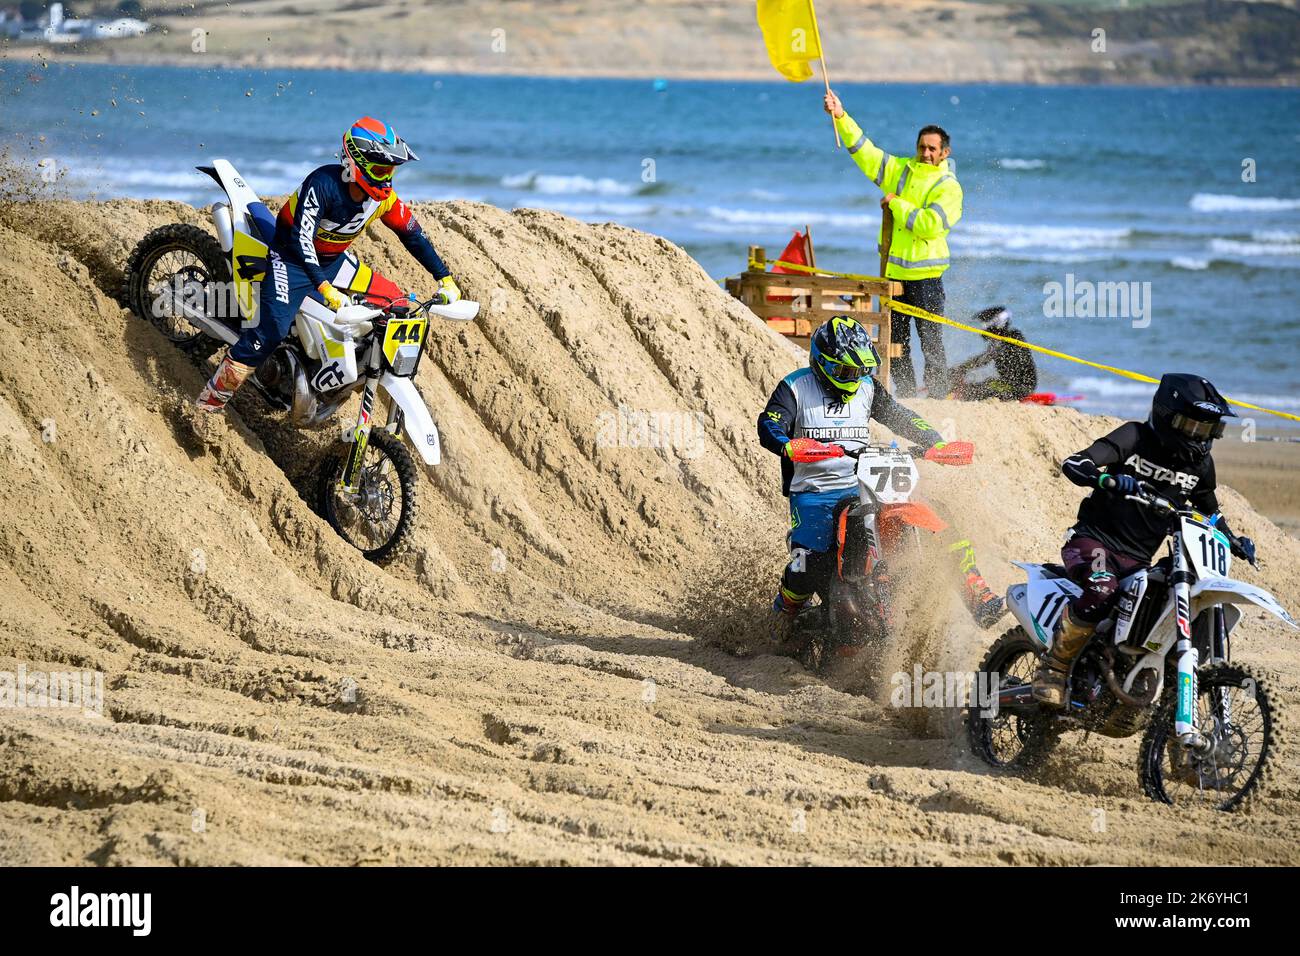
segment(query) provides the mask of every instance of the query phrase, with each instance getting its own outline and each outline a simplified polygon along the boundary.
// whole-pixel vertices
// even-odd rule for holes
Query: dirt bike
[[[418,472],[412,456],[400,439],[403,432],[427,466],[440,463],[439,432],[413,380],[423,355],[429,316],[466,322],[478,315],[478,303],[464,300],[446,305],[439,295],[422,302],[368,268],[347,251],[334,283],[349,303],[336,313],[311,297],[304,300],[287,336],[258,367],[250,382],[273,408],[286,412],[295,428],[323,428],[342,404],[360,390],[361,400],[356,423],[318,465],[315,507],[340,535],[372,561],[383,563],[394,557],[414,526]],[[235,344],[243,325],[257,325],[258,284],[264,277],[276,220],[228,161],[216,160],[211,167],[198,167],[222,187],[228,199],[210,207],[217,237],[195,226],[175,224],[152,230],[132,251],[125,272],[123,297],[129,308],[159,329],[176,346],[201,362],[224,344]],[[388,398],[387,421],[376,430],[372,419],[377,395],[382,391]]]
[[[948,526],[927,504],[912,499],[920,478],[915,458],[925,456],[926,450],[918,445],[902,451],[896,442],[850,448],[843,445],[845,455],[856,459],[858,502],[848,498],[833,513],[833,564],[823,601],[804,607],[795,618],[791,641],[797,658],[812,671],[825,675],[837,659],[853,657],[865,647],[882,648],[895,627],[894,572],[902,561],[920,555],[924,544],[922,532],[938,533]]]
[[[1141,484],[1137,494],[1125,496],[1168,520],[1169,554],[1122,579],[1115,609],[1099,626],[1072,666],[1067,685],[1068,704],[1061,712],[1043,708],[1031,696],[1032,675],[1070,598],[1082,593],[1061,565],[1018,563],[1029,579],[1008,589],[1007,604],[1019,623],[994,642],[979,669],[998,681],[996,707],[970,707],[967,722],[972,750],[994,767],[1026,768],[1044,758],[1066,730],[1080,729],[1119,739],[1142,732],[1138,771],[1143,790],[1151,799],[1168,804],[1210,803],[1229,811],[1247,802],[1266,776],[1276,745],[1273,700],[1262,678],[1230,660],[1230,635],[1242,615],[1236,604],[1258,604],[1294,628],[1298,625],[1269,592],[1228,577],[1232,559],[1228,538],[1215,526],[1218,518],[1179,507]]]

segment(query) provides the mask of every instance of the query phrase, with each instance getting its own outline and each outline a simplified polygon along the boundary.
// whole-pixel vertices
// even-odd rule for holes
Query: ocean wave
[[[1261,230],[1250,233],[1253,241],[1264,243],[1300,243],[1300,232],[1281,230]]]
[[[1096,396],[1119,399],[1149,399],[1154,394],[1155,384],[1141,383],[1121,379],[1096,376],[1080,376],[1069,379],[1069,387],[1087,394],[1091,398]],[[1300,396],[1257,393],[1236,390],[1230,387],[1230,383],[1215,381],[1218,386],[1232,399],[1281,411],[1292,411],[1300,409]]]
[[[1010,157],[1004,157],[996,160],[996,165],[1002,169],[1011,170],[1031,170],[1042,169],[1047,166],[1047,161],[1042,159],[1033,158],[1029,159]]]
[[[1211,263],[1210,259],[1192,257],[1188,256],[1177,256],[1170,259],[1170,263],[1173,267],[1194,271],[1200,271],[1208,269]]]
[[[208,187],[217,188],[210,178],[191,167],[171,170],[151,168],[136,164],[130,167],[96,163],[86,164],[82,160],[59,164],[72,183],[94,185],[98,191],[111,191],[115,189],[130,190],[134,187],[150,187],[144,195],[150,197],[158,195],[158,190],[181,191],[188,195],[197,192],[207,191]],[[139,195],[138,191],[132,191],[132,195]]]
[[[1219,212],[1267,212],[1300,209],[1300,199],[1272,197],[1246,197],[1234,195],[1211,193],[1196,193],[1189,202],[1191,210],[1208,213]]]
[[[1131,235],[1131,230],[1124,227],[1099,227],[1032,225],[1012,225],[992,223],[963,223],[961,229],[952,235],[953,245],[1012,250],[1038,249],[1068,250],[1120,248]]]
[[[1300,243],[1290,242],[1248,242],[1216,238],[1209,241],[1209,247],[1212,252],[1224,255],[1249,257],[1266,256],[1300,256]]]
[[[516,202],[515,208],[544,208],[579,218],[594,216],[641,218],[652,216],[658,211],[658,207],[650,204],[609,202],[577,202],[558,200],[548,200],[541,203]]]
[[[546,174],[530,171],[525,173],[501,177],[500,184],[506,188],[535,192],[548,195],[589,194],[616,196],[626,196],[638,193],[641,187],[635,184],[623,183],[607,177],[595,179],[580,175]]]
[[[717,227],[790,226],[808,224],[858,230],[875,230],[879,224],[879,216],[823,212],[804,210],[770,210],[730,209],[716,206],[707,208],[706,213]]]
[[[1003,261],[1060,264],[1075,264],[1113,261],[1113,257],[1105,254],[1092,254],[1073,252],[1052,253],[1048,252],[1038,253],[997,248],[986,248],[968,249],[962,248],[961,243],[953,242],[954,255],[958,258],[971,259],[995,259]]]

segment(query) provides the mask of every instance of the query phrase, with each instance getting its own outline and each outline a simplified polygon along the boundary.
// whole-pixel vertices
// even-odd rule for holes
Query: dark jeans
[[[930,397],[943,398],[948,394],[947,367],[946,355],[942,337],[943,325],[923,319],[917,319],[917,329],[925,362],[924,379]],[[895,310],[891,320],[891,340],[901,346],[901,355],[892,361],[891,371],[896,397],[905,398],[916,395],[916,379],[911,354],[911,317]],[[909,305],[942,315],[946,304],[942,276],[923,279],[904,281],[902,294],[898,296],[898,300]]]
[[[1071,600],[1069,605],[1072,619],[1080,623],[1097,624],[1108,614],[1116,598],[1120,579],[1145,566],[1146,562],[1107,548],[1095,539],[1082,535],[1075,535],[1068,540],[1062,550],[1062,560],[1070,578],[1084,590],[1082,595]]]

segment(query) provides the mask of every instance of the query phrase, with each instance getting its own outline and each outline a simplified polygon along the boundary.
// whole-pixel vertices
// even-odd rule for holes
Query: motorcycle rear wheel
[[[1000,711],[993,717],[983,716],[979,704],[974,704],[966,711],[969,742],[974,753],[991,766],[1002,769],[1028,769],[1042,761],[1056,745],[1060,733],[1054,728],[1052,717],[1045,713],[1030,716]],[[1006,631],[991,646],[979,668],[980,672],[1000,675],[997,686],[1003,687],[1031,683],[1043,648],[1018,625]]]
[[[1177,806],[1211,806],[1227,812],[1246,807],[1270,775],[1277,734],[1270,695],[1264,682],[1242,665],[1218,663],[1200,669],[1197,679],[1198,728],[1216,744],[1207,757],[1193,763],[1188,760],[1174,734],[1176,695],[1175,687],[1168,688],[1144,735],[1139,753],[1139,773],[1144,792],[1155,801]],[[1227,720],[1222,704],[1228,701]]]
[[[205,304],[225,302],[231,276],[227,256],[214,236],[193,225],[172,224],[152,230],[135,246],[128,259],[123,276],[122,301],[134,313],[154,326],[176,347],[201,362],[218,350],[223,343],[195,327],[182,315],[176,313],[162,296],[167,288],[177,282],[188,290],[196,286],[203,287]]]
[[[418,474],[414,460],[400,438],[380,429],[371,432],[361,463],[361,479],[358,494],[355,499],[345,496],[338,487],[350,449],[345,445],[322,461],[318,475],[317,491],[319,512],[344,541],[361,551],[368,560],[383,565],[394,559],[412,531],[417,511],[417,490]]]

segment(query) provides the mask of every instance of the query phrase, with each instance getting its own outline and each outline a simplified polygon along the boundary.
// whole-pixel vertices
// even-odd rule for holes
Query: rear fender
[[[1016,566],[1026,570],[1028,582],[1011,586],[1007,592],[1007,605],[1026,633],[1033,636],[1046,647],[1050,644],[1053,631],[1070,598],[1083,594],[1081,588],[1069,579],[1048,575],[1041,565],[1017,562]]]

